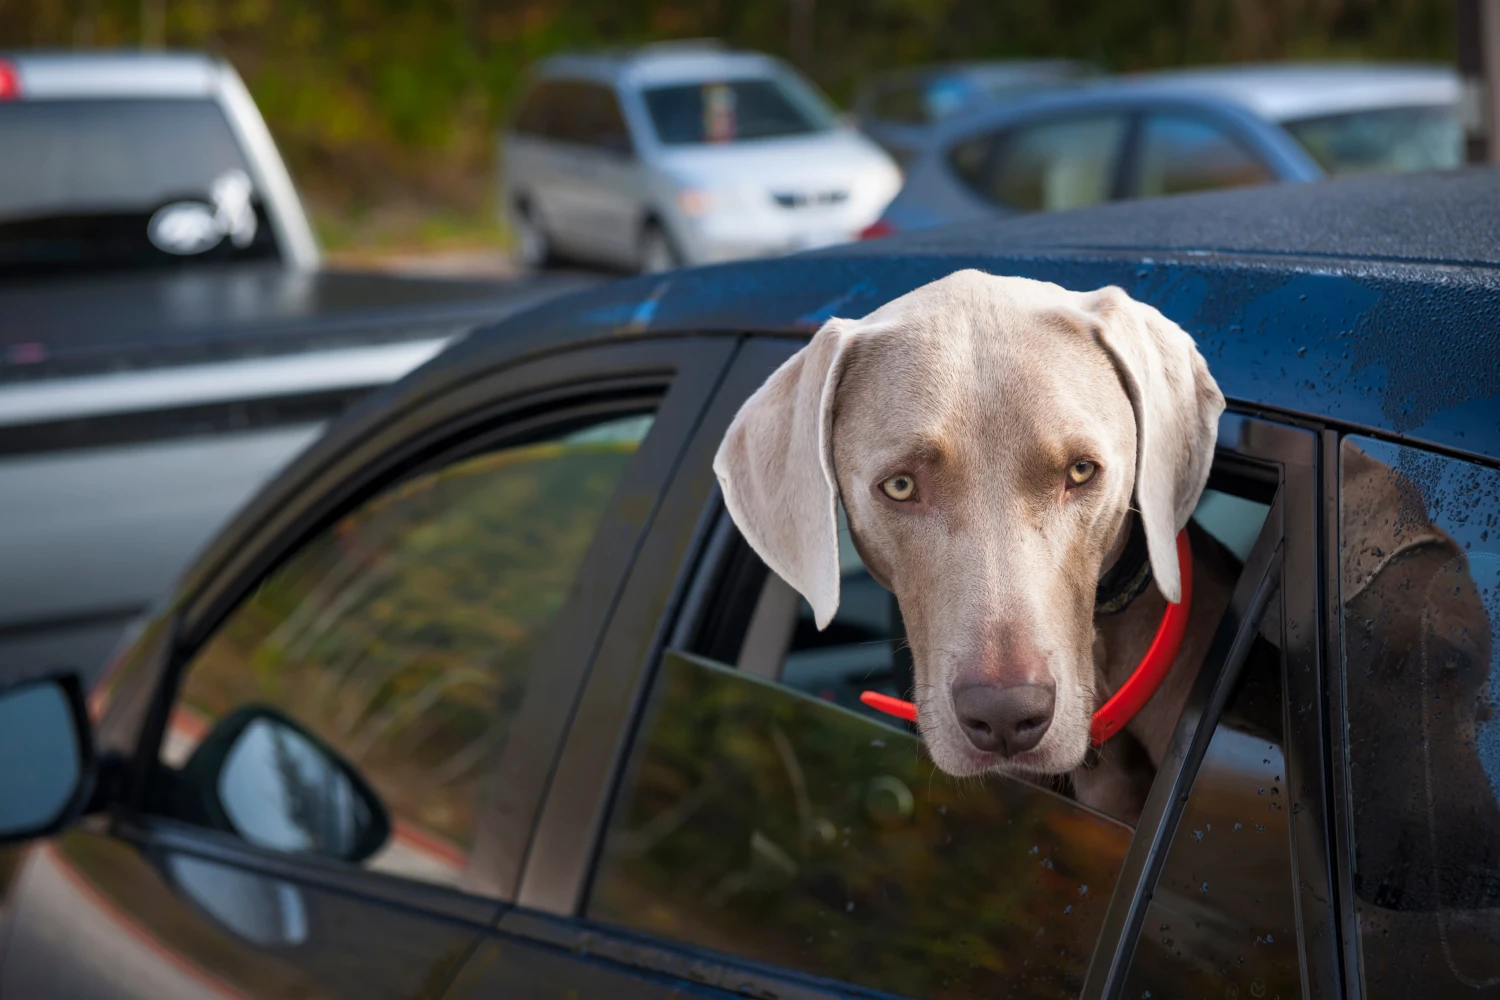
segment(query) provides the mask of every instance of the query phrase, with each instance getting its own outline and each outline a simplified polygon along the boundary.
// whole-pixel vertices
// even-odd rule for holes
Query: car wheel
[[[649,222],[642,231],[637,259],[640,272],[644,274],[662,273],[680,268],[683,263],[675,247],[663,228],[657,222]]]
[[[514,217],[516,256],[519,263],[528,270],[540,270],[549,266],[554,258],[551,246],[551,241],[544,227],[529,205],[523,203],[518,207]]]

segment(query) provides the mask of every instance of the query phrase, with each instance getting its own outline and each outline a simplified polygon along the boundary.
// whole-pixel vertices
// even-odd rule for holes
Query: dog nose
[[[959,723],[970,742],[979,750],[1009,756],[1029,750],[1038,744],[1050,726],[1054,710],[1055,688],[1052,684],[1024,684],[1004,686],[984,683],[972,683],[954,689],[953,699]]]

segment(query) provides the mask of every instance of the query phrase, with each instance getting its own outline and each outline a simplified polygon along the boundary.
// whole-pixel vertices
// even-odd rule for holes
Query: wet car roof
[[[1299,414],[1389,436],[1413,440],[1500,461],[1500,170],[1469,170],[1456,173],[1334,181],[1128,203],[925,232],[786,258],[723,265],[621,282],[554,302],[475,335],[433,363],[440,368],[466,365],[475,352],[517,351],[594,338],[719,331],[779,332],[806,335],[831,316],[859,317],[906,291],[963,267],[1049,280],[1080,291],[1113,284],[1159,308],[1195,336],[1226,394],[1240,406]]]

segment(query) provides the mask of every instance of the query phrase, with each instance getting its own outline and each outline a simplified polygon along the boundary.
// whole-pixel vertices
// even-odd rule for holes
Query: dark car
[[[39,676],[0,699],[0,825],[31,843],[0,853],[0,993],[8,998],[231,997],[1336,997],[1489,996],[1500,990],[1500,740],[1490,698],[1500,587],[1500,172],[1461,172],[1301,185],[1119,205],[639,280],[558,301],[474,335],[352,410],[249,505],[198,562],[171,603],[92,690]],[[897,606],[846,553],[842,608],[828,630],[752,554],[723,511],[709,462],[741,402],[829,316],[854,316],[964,266],[1051,280],[1077,290],[1117,284],[1192,331],[1230,402],[1199,521],[1241,561],[1241,576],[1136,826],[1081,807],[1066,791],[1000,777],[958,782],[936,772],[905,725],[857,710],[861,688],[904,694],[912,682]]]

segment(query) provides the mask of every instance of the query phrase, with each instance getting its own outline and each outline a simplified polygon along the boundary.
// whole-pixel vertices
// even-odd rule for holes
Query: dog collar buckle
[[[1119,689],[1093,714],[1090,732],[1091,744],[1097,747],[1122,730],[1147,703],[1160,687],[1180,651],[1191,609],[1192,585],[1192,558],[1187,532],[1185,528],[1178,536],[1176,542],[1181,579],[1181,602],[1168,604],[1158,629],[1144,657]],[[860,700],[872,709],[912,722],[916,721],[917,709],[915,703],[872,691],[864,691]]]

